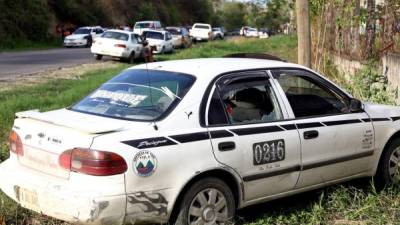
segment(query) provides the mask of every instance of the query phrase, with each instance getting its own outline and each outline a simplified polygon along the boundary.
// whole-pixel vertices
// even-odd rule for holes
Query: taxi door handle
[[[234,142],[222,142],[218,144],[218,147],[219,151],[229,151],[234,150],[236,146]]]
[[[303,133],[304,139],[313,139],[318,137],[319,135],[318,131],[316,130],[312,130],[310,131],[306,131]]]

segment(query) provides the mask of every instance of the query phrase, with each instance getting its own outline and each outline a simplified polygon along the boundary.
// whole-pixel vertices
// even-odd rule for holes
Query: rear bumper
[[[124,185],[124,175],[114,177],[109,180],[108,185],[112,182],[115,186],[113,190],[101,184],[103,181],[96,183],[89,181],[83,183],[82,180],[66,180],[46,175],[32,170],[19,165],[16,158],[5,161],[0,166],[0,178],[1,176],[0,188],[4,193],[25,208],[62,220],[76,224],[123,224],[125,215],[125,209],[127,202],[127,196],[118,189],[123,189]]]
[[[177,38],[173,40],[173,45],[175,48],[177,47],[181,47],[185,44],[184,43],[181,38]]]
[[[92,53],[95,54],[103,55],[108,56],[120,58],[129,58],[130,54],[130,52],[125,50],[126,49],[114,49],[110,50],[94,47],[92,47],[91,50]]]
[[[197,41],[209,41],[210,39],[210,37],[208,36],[193,36],[193,39]]]
[[[163,53],[163,47],[161,46],[151,45],[151,46],[153,50],[153,52],[152,50],[153,54],[159,54]]]
[[[82,39],[82,40],[66,41],[64,41],[63,45],[66,47],[84,46],[88,45],[87,44],[87,39]]]

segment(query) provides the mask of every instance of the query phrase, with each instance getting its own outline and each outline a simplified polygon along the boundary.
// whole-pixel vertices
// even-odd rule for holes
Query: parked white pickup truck
[[[212,40],[213,38],[212,32],[212,28],[210,24],[195,23],[192,28],[190,32],[190,34],[196,42],[197,41],[205,41]]]

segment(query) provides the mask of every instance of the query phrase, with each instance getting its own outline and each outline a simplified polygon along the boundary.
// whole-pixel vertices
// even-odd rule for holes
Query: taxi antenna
[[[153,99],[151,84],[150,74],[149,73],[148,64],[147,59],[145,63],[146,67],[146,72],[148,83],[149,92],[150,96],[150,101],[152,106],[154,106]],[[153,118],[153,126],[154,130],[158,131],[158,127],[156,123],[155,118]]]

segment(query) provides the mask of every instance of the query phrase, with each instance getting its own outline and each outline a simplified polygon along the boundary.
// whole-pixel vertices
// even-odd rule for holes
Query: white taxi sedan
[[[214,58],[159,62],[130,68],[110,80],[76,104],[68,108],[46,112],[30,111],[18,113],[10,136],[11,157],[0,165],[1,190],[24,207],[69,222],[83,224],[128,224],[172,221],[178,225],[201,224],[226,224],[234,218],[236,209],[355,178],[374,176],[380,184],[388,184],[399,180],[400,145],[400,107],[395,107],[362,103],[317,73],[299,65],[270,60],[242,58]]]
[[[170,32],[166,31],[149,30],[149,31],[142,32],[144,37],[148,42],[150,47],[151,46],[153,50],[153,54],[157,54],[172,53],[174,49],[174,41]]]
[[[135,59],[143,57],[143,46],[141,38],[136,34],[132,32],[128,31],[116,30],[107,30],[101,37],[95,38],[91,47],[91,52],[94,56],[96,60],[101,60],[105,56],[109,56],[121,59],[122,60],[126,60],[131,63],[134,63]]]

